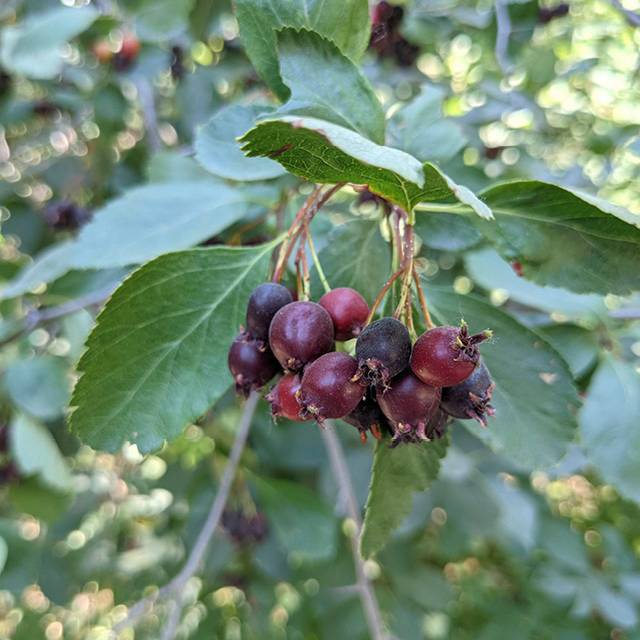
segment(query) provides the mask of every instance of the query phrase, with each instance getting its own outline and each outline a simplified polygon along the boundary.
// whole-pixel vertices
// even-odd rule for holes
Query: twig
[[[413,276],[416,287],[417,292],[420,305],[422,310],[423,318],[424,319],[426,328],[430,329],[434,327],[434,324],[431,317],[425,295],[416,269],[414,264],[413,271]]]
[[[341,443],[335,432],[335,424],[327,419],[325,428],[320,429],[329,458],[331,466],[339,487],[345,497],[349,516],[356,525],[356,534],[350,539],[355,567],[359,594],[372,640],[388,640],[389,636],[385,629],[376,595],[372,585],[365,572],[364,563],[359,551],[358,545],[362,524],[359,508]]]
[[[494,5],[497,29],[495,47],[495,57],[501,70],[505,74],[509,74],[512,69],[512,64],[508,55],[508,47],[511,30],[511,20],[505,0],[496,0]]]
[[[42,309],[33,309],[29,311],[23,319],[23,323],[16,332],[0,341],[0,348],[31,331],[39,325],[55,319],[69,315],[90,306],[98,304],[102,302],[109,297],[117,285],[113,283],[106,287],[89,293],[84,296],[68,301],[59,305]]]
[[[134,82],[137,90],[148,139],[148,143],[152,152],[156,152],[162,147],[162,142],[159,130],[153,88],[148,79],[138,76]]]
[[[611,4],[622,13],[628,22],[633,26],[640,26],[640,15],[630,10],[626,9],[620,0],[610,0]]]
[[[376,312],[381,303],[392,284],[404,273],[404,269],[400,267],[396,272],[392,274],[383,286],[372,305],[367,319],[365,325],[369,325],[373,319]]]
[[[166,619],[164,628],[161,636],[161,640],[173,640],[180,622],[182,610],[182,608],[175,599],[169,602],[168,605],[169,610]]]
[[[246,443],[252,419],[255,412],[259,396],[258,392],[253,391],[247,399],[230,454],[216,495],[204,524],[182,570],[168,583],[153,594],[140,600],[131,607],[126,618],[114,627],[114,631],[119,632],[128,627],[135,627],[140,620],[150,609],[157,600],[164,598],[171,598],[175,600],[181,593],[185,585],[199,570],[210,542],[218,526],[227,501],[238,464]],[[179,602],[177,607],[181,609]]]

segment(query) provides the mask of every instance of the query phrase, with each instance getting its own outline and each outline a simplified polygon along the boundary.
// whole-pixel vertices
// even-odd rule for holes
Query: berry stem
[[[433,328],[434,326],[429,310],[424,292],[420,282],[419,276],[416,269],[414,264],[412,271],[413,277],[415,283],[419,301],[421,307],[424,320],[426,328],[429,329]]]
[[[409,224],[407,213],[402,209],[395,207],[400,217],[405,220],[402,239],[403,239],[402,248],[404,278],[399,302],[394,313],[394,317],[399,318],[405,308],[407,299],[411,303],[411,284],[413,268],[414,250],[414,242],[413,225]]]
[[[306,224],[305,233],[311,256],[320,280],[326,293],[332,290],[330,286],[320,262],[318,254],[317,254],[310,230]]]
[[[394,282],[404,273],[404,269],[401,268],[391,275],[382,288],[378,294],[371,308],[369,315],[365,324],[365,326],[370,324],[377,310],[385,296],[387,292]]]

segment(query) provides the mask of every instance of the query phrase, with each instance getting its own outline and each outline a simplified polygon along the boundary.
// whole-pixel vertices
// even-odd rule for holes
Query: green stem
[[[314,244],[310,230],[307,227],[306,234],[308,245],[312,259],[321,282],[326,293],[332,290],[326,277],[322,267],[317,253]]]
[[[414,211],[434,213],[449,213],[463,215],[470,213],[474,213],[472,209],[466,205],[458,204],[451,204],[451,205],[439,203],[420,203],[414,207]]]

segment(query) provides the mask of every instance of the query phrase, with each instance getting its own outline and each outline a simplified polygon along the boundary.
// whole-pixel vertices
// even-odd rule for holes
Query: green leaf
[[[333,228],[328,237],[326,246],[320,251],[319,259],[331,287],[351,287],[360,292],[370,305],[388,277],[391,258],[390,245],[381,237],[377,220],[353,220]],[[313,284],[314,297],[318,298],[323,291],[318,280],[314,279]]]
[[[640,251],[640,217],[591,196],[575,193],[555,185],[531,180],[496,185],[482,193],[482,198],[496,214],[496,221],[490,225],[473,218],[475,224],[506,260],[521,262],[524,276],[539,284],[563,287],[579,293],[609,293],[624,294],[640,289],[640,270],[637,265]]]
[[[54,522],[64,515],[74,497],[72,493],[63,493],[43,484],[37,476],[20,479],[19,483],[9,485],[9,500],[13,508],[22,513],[26,513],[48,522]]]
[[[459,215],[439,212],[431,213],[422,212],[416,215],[415,230],[426,246],[433,249],[445,251],[461,251],[472,247],[481,241],[482,236],[470,221]]]
[[[167,252],[188,248],[214,235],[246,214],[247,198],[240,190],[221,184],[191,181],[147,185],[130,190],[98,211],[91,222],[83,228],[75,241],[61,245],[56,249],[47,251],[25,270],[0,293],[3,298],[15,297],[39,285],[52,281],[70,269],[97,269],[138,264]]]
[[[67,369],[63,360],[52,356],[42,356],[34,358],[14,361],[8,367],[5,374],[5,384],[11,400],[24,411],[37,418],[49,420],[62,416],[70,395],[70,383],[67,376]]]
[[[640,432],[638,428],[638,416],[640,416],[640,375],[631,364],[609,357],[600,364],[592,380],[580,417],[580,427],[581,439],[588,458],[605,482],[613,484],[623,496],[640,503],[640,470],[637,459],[637,453],[640,449]]]
[[[157,449],[164,441],[175,438],[189,421],[195,420],[232,385],[226,362],[228,347],[244,318],[247,300],[253,288],[265,280],[274,243],[255,247],[238,249],[219,247],[178,252],[159,257],[136,271],[118,288],[104,308],[87,343],[87,349],[78,366],[81,377],[75,388],[71,404],[76,407],[70,419],[72,431],[85,442],[96,448],[114,451],[127,441],[137,444],[142,452]]]
[[[597,336],[595,332],[573,324],[557,324],[541,328],[538,330],[543,336],[563,357],[569,366],[575,378],[579,378],[590,372],[597,360],[600,347]]]
[[[385,116],[380,104],[368,81],[357,67],[339,51],[335,44],[312,31],[286,29],[278,33],[278,48],[282,78],[291,91],[290,99],[276,112],[275,117],[286,115],[295,115],[313,117],[346,127],[378,143],[383,143],[385,135]]]
[[[12,456],[21,473],[25,475],[37,475],[47,485],[56,491],[67,492],[72,489],[72,478],[67,464],[49,430],[24,415],[18,414],[12,422],[10,434]]]
[[[273,526],[277,539],[287,552],[299,560],[308,561],[316,561],[327,560],[335,555],[337,540],[336,519],[330,507],[308,488],[290,481],[253,478],[259,496],[260,504],[266,512],[269,525]]]
[[[572,319],[587,319],[597,323],[606,317],[608,312],[602,296],[594,294],[574,294],[560,288],[537,285],[517,275],[511,267],[491,248],[487,248],[466,254],[464,259],[467,271],[473,280],[488,291],[499,289],[507,293],[510,299],[525,305],[545,311],[550,314],[560,314]]]
[[[34,79],[50,79],[60,73],[65,62],[60,49],[66,42],[86,30],[100,14],[92,7],[74,8],[64,8],[60,7],[45,12],[29,15],[17,25],[3,28],[0,50],[0,63],[8,71]]]
[[[262,156],[274,158],[291,173],[316,183],[334,183],[346,182],[368,186],[370,190],[408,210],[412,209],[418,202],[457,201],[470,205],[481,217],[490,218],[492,212],[465,187],[456,184],[433,165],[427,163],[423,165],[413,157],[403,151],[375,144],[351,130],[322,120],[290,116],[268,117],[262,120],[242,137],[243,151],[251,157]]]
[[[448,442],[444,439],[413,446],[399,446],[393,449],[389,447],[389,440],[379,441],[376,446],[368,498],[365,509],[365,515],[360,545],[362,556],[368,558],[375,554],[385,546],[394,531],[411,511],[414,493],[425,491],[436,478],[440,468],[440,460],[444,457]]]
[[[194,4],[194,0],[145,0],[142,4],[141,8],[136,11],[135,17],[136,33],[142,40],[161,43],[178,36],[187,29],[187,21]]]
[[[334,42],[343,54],[356,62],[360,60],[366,49],[369,41],[370,27],[368,16],[368,0],[236,0],[235,4],[237,17],[245,50],[258,73],[280,99],[285,100],[289,97],[289,91],[280,76],[277,48],[276,32],[284,27],[301,28],[312,30]]]
[[[444,92],[441,88],[430,85],[425,85],[417,96],[407,105],[395,113],[389,123],[389,143],[411,154],[422,161],[445,162],[451,159],[463,148],[467,141],[459,125],[452,120],[444,117],[442,111]]]
[[[503,453],[528,470],[549,466],[561,459],[574,437],[576,428],[576,412],[579,402],[570,371],[564,361],[542,337],[520,324],[509,315],[476,297],[456,295],[447,289],[426,286],[426,296],[432,313],[441,324],[458,324],[462,318],[468,321],[472,331],[489,328],[494,331],[495,339],[481,346],[482,356],[496,384],[492,403],[496,410],[495,416],[490,419],[486,430],[475,422],[464,422],[469,430],[485,441],[498,453]]]
[[[265,180],[277,177],[285,173],[284,169],[276,162],[267,158],[248,158],[242,153],[237,138],[253,126],[257,117],[272,110],[268,107],[255,105],[246,106],[233,104],[220,109],[198,132],[195,143],[196,159],[210,173],[227,179],[243,181]]]

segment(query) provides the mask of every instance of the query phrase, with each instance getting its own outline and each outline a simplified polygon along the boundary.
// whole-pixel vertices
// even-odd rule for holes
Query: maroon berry
[[[296,301],[288,304],[280,309],[273,318],[269,332],[269,343],[272,351],[284,369],[293,372],[299,371],[308,363],[333,349],[334,343],[334,333],[333,324],[327,311],[317,303],[306,301]]]
[[[305,421],[311,419],[311,416],[302,417],[300,414],[301,406],[298,398],[298,394],[301,384],[301,380],[299,374],[285,374],[277,383],[266,397],[271,406],[271,411],[274,418],[281,417],[294,421]]]
[[[352,356],[341,352],[331,352],[323,355],[306,367],[303,376],[299,396],[302,407],[302,415],[310,415],[321,423],[327,418],[341,418],[352,412],[363,397],[363,388],[358,382],[354,382],[353,378],[357,371],[357,362]]]
[[[262,387],[274,377],[279,370],[278,363],[269,349],[245,332],[241,332],[234,340],[229,350],[228,357],[228,365],[234,379],[237,393],[247,396],[250,391]]]
[[[344,341],[357,337],[360,333],[366,322],[369,312],[369,308],[366,301],[356,290],[346,287],[332,289],[320,298],[319,303],[331,316],[334,326],[336,340]]]
[[[255,338],[266,342],[268,340],[270,324],[275,314],[283,307],[293,301],[291,293],[287,288],[279,284],[267,282],[260,285],[253,291],[249,299],[246,316],[246,327],[248,332]]]
[[[369,430],[376,440],[380,440],[385,431],[392,431],[389,425],[386,417],[381,410],[370,389],[352,412],[343,418],[344,421],[351,425],[356,427],[360,433],[360,437],[363,444],[367,439],[367,433]]]
[[[409,369],[392,380],[389,389],[378,397],[380,407],[393,426],[394,432],[393,440],[394,444],[401,442],[417,442],[428,440],[426,433],[427,424],[439,406],[441,389],[421,382]]]
[[[453,419],[444,411],[443,411],[440,404],[428,422],[425,431],[428,439],[433,440],[442,438],[445,435],[448,425]]]
[[[359,375],[365,384],[372,384],[386,387],[390,379],[408,367],[411,354],[411,340],[407,328],[399,321],[391,317],[385,317],[371,324],[364,329],[358,338],[355,352],[359,368]]]
[[[421,335],[414,345],[411,360],[411,367],[413,371],[424,383],[440,387],[456,385],[470,376],[477,364],[480,356],[477,345],[492,335],[490,331],[486,331],[470,336],[467,325],[463,322],[461,327],[444,326],[431,329]]]
[[[482,360],[468,379],[460,384],[443,389],[442,394],[442,408],[450,415],[459,419],[475,419],[483,425],[487,425],[486,415],[492,416],[496,412],[490,403],[495,385],[491,378],[488,370]]]

